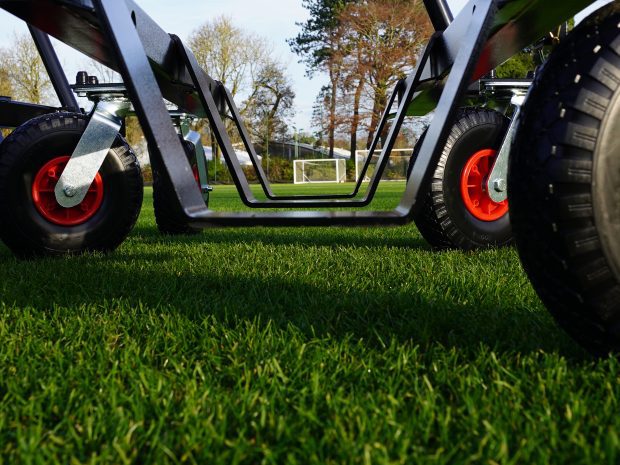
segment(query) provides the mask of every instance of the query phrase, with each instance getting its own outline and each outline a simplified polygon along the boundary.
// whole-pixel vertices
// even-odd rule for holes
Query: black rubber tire
[[[32,185],[35,175],[46,163],[54,158],[71,154],[77,145],[89,121],[87,115],[70,113],[56,113],[35,118],[15,130],[0,146],[0,238],[16,255],[23,258],[75,254],[91,251],[109,252],[114,250],[122,243],[133,228],[140,212],[143,198],[143,182],[137,158],[123,138],[119,135],[99,171],[104,183],[103,203],[94,216],[81,225],[70,227],[53,224],[45,219],[36,209],[32,197]]]
[[[153,162],[153,203],[156,222],[160,234],[173,236],[178,235],[194,235],[199,233],[200,229],[193,227],[188,223],[179,203],[171,181],[164,168],[157,166]],[[194,147],[192,143],[181,139],[190,163],[193,169],[196,165],[196,159]]]
[[[441,250],[457,249],[466,251],[504,246],[511,243],[512,236],[509,213],[498,220],[490,222],[477,219],[466,208],[460,189],[462,172],[468,160],[478,151],[488,149],[499,150],[509,125],[509,119],[497,111],[477,108],[466,108],[460,110],[455,124],[433,175],[431,186],[423,196],[423,205],[415,220],[416,225],[424,238],[434,249]],[[422,137],[414,150],[412,161],[416,158],[421,145]]]
[[[536,79],[524,109],[513,149],[509,174],[509,194],[515,238],[522,263],[537,293],[560,325],[582,345],[597,355],[620,351],[620,148],[618,141],[620,125],[620,4],[616,2],[596,13],[576,28],[554,52]]]

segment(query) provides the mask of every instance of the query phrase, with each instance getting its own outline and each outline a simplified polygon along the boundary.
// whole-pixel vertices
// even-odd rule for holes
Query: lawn
[[[208,230],[193,238],[163,238],[156,232],[149,189],[141,217],[132,235],[118,251],[108,256],[89,256],[32,262],[18,262],[0,245],[0,464],[26,463],[369,464],[481,463],[486,464],[613,464],[619,462],[619,362],[615,359],[593,360],[557,328],[531,288],[513,249],[471,253],[432,253],[414,226],[370,229],[327,228]],[[217,209],[241,208],[232,189],[219,186],[213,202]],[[391,184],[379,194],[379,208],[391,208],[397,201],[401,184]]]

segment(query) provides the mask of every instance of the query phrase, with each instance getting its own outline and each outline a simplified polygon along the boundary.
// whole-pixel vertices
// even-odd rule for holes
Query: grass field
[[[128,241],[115,254],[29,262],[17,261],[0,245],[0,464],[28,463],[371,464],[473,463],[478,464],[618,464],[620,365],[616,359],[592,360],[555,326],[532,290],[512,249],[470,254],[431,252],[414,227],[368,229],[265,229],[209,230],[196,237],[168,239],[156,234],[149,190],[139,223]],[[218,208],[241,208],[231,188],[219,188],[213,204]],[[401,184],[391,184],[379,194],[379,208],[391,208],[397,201]]]

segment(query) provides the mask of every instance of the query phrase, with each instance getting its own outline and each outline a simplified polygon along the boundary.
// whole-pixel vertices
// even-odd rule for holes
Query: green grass
[[[116,254],[27,262],[17,261],[0,245],[0,463],[15,463],[386,464],[462,463],[505,464],[618,464],[620,365],[616,359],[592,360],[556,327],[531,288],[512,249],[474,253],[432,253],[413,226],[370,229],[264,229],[208,230],[196,237],[168,239],[156,234],[149,190],[139,225]],[[218,209],[241,208],[231,188],[219,188],[213,203]],[[380,193],[379,208],[392,208],[403,185],[393,184]]]

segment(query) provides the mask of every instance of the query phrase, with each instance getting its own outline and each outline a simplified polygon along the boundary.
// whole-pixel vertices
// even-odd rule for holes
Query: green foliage
[[[145,184],[147,184],[151,185],[153,182],[153,177],[152,166],[149,164],[141,166],[141,170],[143,178]]]
[[[120,250],[108,256],[94,255],[32,262],[15,260],[0,244],[0,463],[126,464],[202,464],[613,464],[619,461],[620,362],[614,358],[592,361],[556,326],[532,290],[512,249],[470,253],[432,253],[413,226],[389,228],[284,228],[210,229],[195,237],[170,239],[156,234],[149,191],[138,226]],[[216,187],[212,203],[216,209],[243,210],[232,187]],[[376,209],[394,208],[405,185],[391,182],[379,190]],[[304,192],[349,191],[348,186],[304,187]],[[281,194],[301,192],[289,186],[276,186]]]
[[[214,161],[208,161],[207,166],[208,171],[209,175],[209,182],[216,184],[232,184],[232,178],[229,172],[224,160],[221,159],[216,162]],[[244,170],[247,176],[249,172]]]
[[[515,56],[497,68],[496,73],[498,78],[526,78],[528,74],[536,69],[536,65],[531,53],[526,52],[522,52]]]
[[[270,182],[279,183],[293,183],[293,162],[286,159],[271,157],[268,162],[264,156],[262,160],[263,168],[268,176]],[[233,180],[225,163],[222,159],[216,163],[212,161],[208,161],[208,166],[210,182],[217,184],[232,184]],[[246,166],[243,170],[249,182],[253,183],[257,182],[257,177],[255,171],[252,166]]]
[[[266,157],[263,157],[262,164],[271,182],[286,183],[291,183],[294,175],[294,165],[293,161],[286,160],[286,159],[271,157],[267,160]]]
[[[285,140],[290,132],[286,121],[293,116],[295,93],[289,78],[286,74],[286,69],[278,62],[269,62],[259,69],[251,94],[244,103],[243,113],[246,117],[246,123],[255,139],[265,145],[270,140]]]
[[[356,0],[303,0],[303,7],[308,10],[309,18],[306,22],[301,24],[302,31],[294,38],[289,40],[288,42],[293,52],[299,55],[307,65],[307,71],[310,76],[331,56],[332,51],[330,47],[330,32],[334,30],[338,24],[338,16],[346,4]]]
[[[354,182],[357,180],[355,179],[356,173],[356,162],[354,158],[353,156],[353,158],[346,160],[346,178],[348,182]]]

